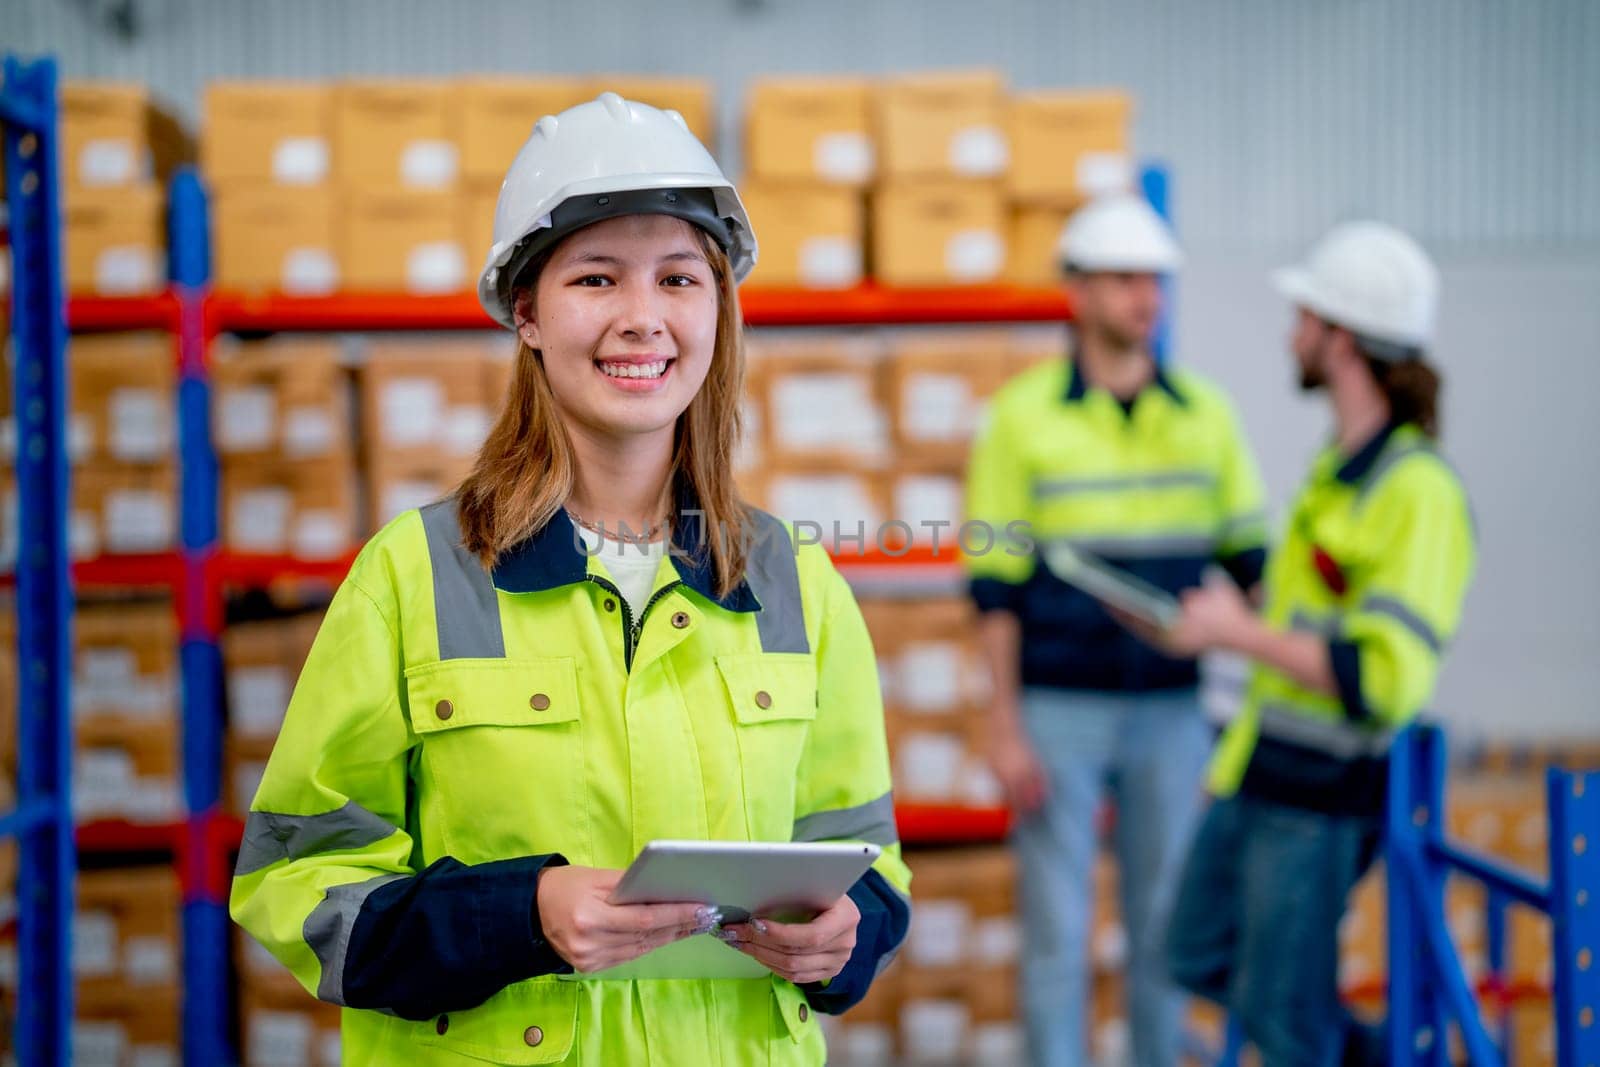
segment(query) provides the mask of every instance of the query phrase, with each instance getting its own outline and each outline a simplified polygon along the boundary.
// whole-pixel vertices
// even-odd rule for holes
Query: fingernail
[[[768,931],[768,926],[764,921],[758,918],[754,920],[752,924],[755,930],[759,934],[766,934]]]
[[[726,943],[733,944],[738,943],[738,937],[736,931],[730,928],[722,928],[715,931],[715,936]]]
[[[698,923],[690,932],[691,935],[700,935],[712,932],[713,930],[717,929],[717,923],[709,919],[705,919]]]
[[[695,916],[696,922],[701,925],[716,925],[722,921],[722,913],[720,908],[713,906],[702,906],[696,909]]]

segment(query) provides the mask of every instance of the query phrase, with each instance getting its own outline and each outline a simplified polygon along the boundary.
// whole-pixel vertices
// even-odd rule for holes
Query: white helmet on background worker
[[[1100,272],[1169,273],[1182,265],[1183,256],[1169,227],[1146,200],[1132,193],[1123,192],[1098,197],[1077,211],[1068,219],[1058,243],[1058,263],[1068,272]]]
[[[479,301],[496,322],[513,329],[512,292],[522,271],[534,257],[577,229],[608,218],[634,214],[667,214],[694,223],[709,232],[729,255],[735,281],[743,281],[755,264],[757,247],[748,216],[731,182],[676,111],[664,111],[608,92],[553,116],[542,117],[507,171],[497,203],[492,246],[478,284]]]
[[[1438,270],[1417,242],[1392,226],[1374,220],[1338,224],[1313,247],[1303,265],[1282,269],[1272,275],[1277,289],[1293,303],[1358,336],[1363,351],[1376,358],[1394,361],[1418,358],[1433,339],[1439,288]]]

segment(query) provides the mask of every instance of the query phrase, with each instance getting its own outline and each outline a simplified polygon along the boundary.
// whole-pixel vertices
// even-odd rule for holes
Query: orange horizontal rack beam
[[[1071,310],[1064,294],[1056,289],[1003,286],[982,286],[929,289],[894,289],[867,284],[836,291],[749,288],[740,293],[748,326],[817,326],[1054,321],[1068,319]],[[423,296],[396,294],[341,294],[323,297],[299,297],[218,292],[212,296],[212,321],[220,330],[259,331],[485,329],[493,326],[472,293]]]
[[[75,331],[97,331],[143,329],[176,329],[178,310],[177,300],[169,291],[154,295],[138,297],[73,296],[67,302],[67,317],[69,328]]]

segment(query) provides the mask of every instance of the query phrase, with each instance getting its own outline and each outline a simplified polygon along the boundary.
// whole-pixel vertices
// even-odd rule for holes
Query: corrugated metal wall
[[[1114,84],[1129,87],[1140,101],[1136,138],[1141,151],[1165,156],[1176,167],[1183,230],[1192,249],[1242,251],[1300,245],[1337,217],[1374,213],[1410,228],[1441,252],[1593,248],[1600,244],[1600,4],[1589,0],[1075,0],[684,0],[678,3],[524,0],[125,0],[137,28],[130,38],[111,29],[109,0],[6,0],[0,7],[0,38],[7,48],[58,53],[69,76],[134,79],[151,85],[192,115],[202,83],[214,77],[328,77],[350,74],[441,75],[472,71],[630,71],[706,75],[720,86],[725,132],[736,134],[740,91],[753,76],[766,72],[875,71],[962,65],[997,65],[1019,86]]]

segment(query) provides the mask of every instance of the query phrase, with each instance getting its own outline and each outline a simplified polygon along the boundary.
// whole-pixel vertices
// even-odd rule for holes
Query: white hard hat
[[[1089,272],[1099,271],[1165,273],[1176,270],[1182,264],[1183,256],[1169,227],[1145,199],[1131,193],[1116,193],[1097,198],[1078,210],[1068,219],[1058,242],[1058,261],[1065,269]]]
[[[1313,247],[1304,265],[1279,270],[1272,275],[1277,288],[1286,298],[1320,317],[1378,344],[1366,346],[1373,356],[1392,359],[1415,358],[1432,341],[1439,290],[1438,270],[1417,242],[1393,227],[1373,220],[1338,224]]]
[[[608,92],[553,116],[541,117],[508,170],[497,202],[492,245],[477,288],[480,302],[495,322],[514,329],[511,290],[521,269],[535,255],[573,231],[603,219],[632,214],[668,214],[706,228],[728,253],[736,282],[743,281],[755,264],[757,247],[747,214],[733,186],[676,111],[664,111]]]

